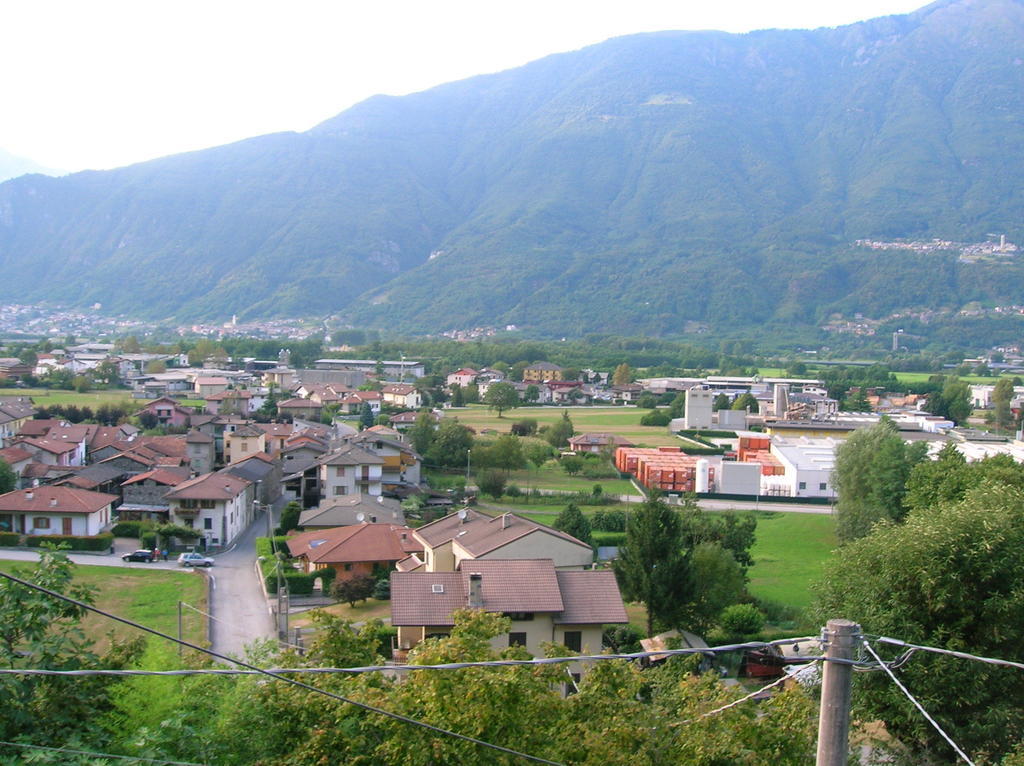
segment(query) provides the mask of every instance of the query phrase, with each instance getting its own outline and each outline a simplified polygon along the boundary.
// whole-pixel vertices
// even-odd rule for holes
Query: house
[[[453,373],[449,374],[446,378],[446,385],[450,387],[457,385],[461,387],[465,387],[475,382],[478,374],[476,370],[468,368],[462,368]]]
[[[85,442],[55,440],[45,437],[20,436],[10,441],[12,446],[16,446],[32,453],[34,461],[49,465],[66,466],[81,466],[84,462]]]
[[[384,462],[383,458],[358,445],[349,443],[318,458],[316,462],[320,498],[328,498],[361,493],[372,495],[380,495]]]
[[[20,432],[27,421],[31,420],[36,411],[29,397],[7,397],[0,399],[0,446]]]
[[[554,403],[577,404],[585,404],[590,402],[592,398],[592,394],[580,383],[576,381],[570,381],[552,380],[547,382],[543,385],[550,391],[550,401]]]
[[[378,437],[394,441],[402,441],[403,437],[400,431],[383,425],[374,425],[364,430],[363,433],[372,434]]]
[[[471,509],[463,509],[416,529],[413,533],[423,545],[425,570],[431,572],[455,571],[463,560],[544,558],[551,560],[556,568],[562,570],[590,568],[593,561],[593,549],[588,545],[567,534],[517,515],[508,513],[493,517]]]
[[[224,462],[229,463],[235,462],[255,453],[262,453],[266,451],[266,435],[264,431],[254,425],[246,424],[224,433]]]
[[[113,504],[118,500],[118,496],[63,486],[52,486],[48,485],[13,491],[0,495],[0,530],[16,532],[31,535],[67,535],[90,536],[100,534],[111,521]]]
[[[318,529],[301,533],[288,539],[287,543],[291,555],[302,562],[303,570],[308,573],[327,568],[334,568],[337,580],[346,580],[362,575],[372,575],[377,571],[393,569],[396,562],[421,551],[408,528],[392,524],[360,523],[355,525],[326,529]]]
[[[278,402],[277,407],[278,414],[283,417],[289,417],[293,419],[304,419],[319,420],[321,416],[322,406],[316,402],[309,399],[293,398]]]
[[[349,438],[347,442],[358,445],[383,459],[383,465],[381,471],[381,480],[384,490],[394,490],[404,486],[418,487],[421,479],[420,472],[421,458],[410,446],[400,441],[386,438],[378,433],[368,429]]]
[[[17,358],[6,358],[0,358],[0,380],[14,380],[30,376],[33,372],[33,365],[24,364]]]
[[[577,453],[583,452],[597,454],[623,446],[634,446],[630,441],[618,435],[603,433],[588,433],[574,436],[568,440],[569,449]]]
[[[68,486],[118,496],[120,502],[121,485],[127,476],[122,470],[110,465],[96,464],[79,468],[73,473],[50,483],[59,486]]]
[[[280,461],[263,452],[256,452],[225,467],[222,472],[242,477],[255,485],[254,499],[260,503],[266,505],[274,502],[282,495],[282,467]]]
[[[374,391],[355,391],[343,398],[340,403],[340,412],[344,414],[353,415],[359,415],[362,411],[364,403],[369,405],[371,411],[375,415],[379,414],[381,409],[382,396],[380,392]]]
[[[231,414],[245,416],[250,415],[259,407],[254,400],[254,394],[248,390],[237,390],[229,389],[205,397],[205,410],[211,414]]]
[[[341,359],[326,358],[317,360],[313,363],[317,369],[326,370],[344,369],[349,370],[358,370],[364,373],[376,374],[379,366],[384,377],[392,379],[399,378],[414,379],[423,377],[425,373],[425,365],[421,362],[403,360],[398,361],[363,359]]]
[[[213,472],[184,481],[166,493],[165,497],[169,502],[169,522],[200,530],[203,534],[204,547],[226,546],[251,523],[254,517],[252,484],[243,478],[222,472]]]
[[[295,426],[291,423],[258,423],[254,426],[263,431],[265,435],[265,450],[270,454],[276,453],[284,449],[288,441],[296,431]]]
[[[384,404],[405,409],[418,409],[422,404],[421,395],[414,386],[407,384],[399,383],[397,384],[387,384],[382,387],[380,393]]]
[[[330,498],[321,503],[318,507],[305,510],[300,515],[298,526],[306,530],[331,528],[359,524],[365,521],[372,524],[385,523],[405,526],[405,516],[400,501],[390,498],[360,494]]]
[[[416,423],[419,413],[414,411],[406,411],[390,416],[389,421],[394,428],[400,431],[410,428]]]
[[[550,559],[464,560],[455,571],[437,571],[394,572],[391,576],[391,622],[398,630],[398,650],[393,658],[397,661],[406,660],[408,652],[426,638],[449,634],[454,622],[451,614],[458,609],[469,608],[504,614],[511,619],[511,629],[507,634],[495,637],[491,642],[496,651],[518,644],[535,656],[543,655],[546,641],[561,644],[573,651],[601,653],[603,625],[628,623],[628,619],[614,574],[611,570],[559,571]]]
[[[213,437],[198,430],[191,430],[185,435],[186,454],[191,470],[197,474],[209,473],[213,470],[216,458],[215,441]]]
[[[0,459],[7,463],[19,479],[19,484],[15,486],[21,486],[21,478],[26,467],[33,462],[34,453],[20,447],[14,446],[0,449]]]
[[[230,386],[230,382],[226,377],[218,376],[200,375],[195,378],[194,385],[194,390],[198,398],[206,399],[213,395],[219,394],[227,390]]]
[[[522,378],[523,382],[536,382],[559,381],[563,380],[563,368],[558,365],[547,362],[539,362],[524,368]]]
[[[146,414],[154,416],[160,425],[182,428],[188,425],[190,416],[194,413],[192,409],[179,405],[176,401],[168,397],[161,397],[146,404],[142,409],[135,413],[135,416],[140,417]]]
[[[644,389],[642,385],[635,383],[628,383],[630,384],[614,385],[611,388],[613,402],[625,404],[633,404],[643,395]]]
[[[190,471],[186,468],[157,468],[135,476],[122,483],[121,490],[124,500],[117,510],[119,520],[152,520],[165,523],[169,517],[170,505],[165,496],[169,490],[189,480]]]

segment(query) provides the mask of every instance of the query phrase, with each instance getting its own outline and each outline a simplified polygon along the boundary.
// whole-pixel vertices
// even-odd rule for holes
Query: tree
[[[415,422],[413,426],[409,431],[409,440],[414,449],[421,455],[426,455],[434,441],[437,424],[432,413],[428,411],[423,411],[418,414]]]
[[[750,413],[755,414],[759,412],[758,403],[755,397],[750,392],[745,392],[736,398],[733,403],[731,408],[732,410],[743,411],[749,410]]]
[[[716,543],[706,542],[693,547],[690,559],[692,571],[693,587],[688,611],[691,625],[697,633],[704,634],[713,626],[724,609],[739,602],[745,591],[745,575],[732,553]]]
[[[682,530],[679,515],[656,497],[651,497],[629,516],[626,527],[626,539],[614,564],[615,573],[624,597],[628,600],[642,602],[647,609],[647,636],[654,635],[655,623],[669,627],[675,627],[684,615],[690,597],[692,576],[689,559],[683,548]]]
[[[279,527],[281,534],[285,534],[290,531],[298,528],[299,520],[302,510],[301,504],[295,501],[291,501],[282,509],[279,521]]]
[[[624,363],[621,363],[615,367],[612,376],[612,384],[616,386],[623,386],[632,382],[633,376],[632,370],[628,364]]]
[[[453,407],[461,407],[465,406],[465,403],[462,385],[456,383],[452,385],[452,396],[451,403]]]
[[[0,495],[14,490],[17,482],[17,476],[9,464],[0,457]],[[5,531],[11,531],[10,529]]]
[[[584,459],[577,455],[565,455],[558,462],[567,475],[573,476],[578,474],[583,470],[584,464]]]
[[[514,386],[510,383],[504,382],[499,382],[490,384],[484,397],[484,403],[488,405],[489,410],[496,410],[500,419],[504,410],[511,409],[518,407],[520,402],[518,393]]]
[[[432,444],[427,453],[428,462],[438,467],[453,468],[466,467],[468,454],[473,445],[473,436],[467,427],[450,418],[444,418],[441,422]]]
[[[890,636],[908,642],[988,656],[1019,659],[1024,639],[1024,513],[1024,491],[989,481],[968,493],[963,501],[910,514],[904,525],[882,524],[869,535],[840,548],[820,587],[815,617],[821,620],[842,615],[859,623],[865,634]],[[1018,675],[998,667],[919,651],[897,671],[903,682],[945,728],[955,723],[955,739],[969,753],[977,753],[992,763],[1018,743],[1024,727],[1024,688]],[[950,762],[954,754],[886,676],[864,672],[854,692],[855,716],[864,720],[884,720],[888,732],[911,751],[910,763]],[[884,659],[891,660],[903,650],[874,645]]]
[[[506,484],[506,475],[498,470],[487,469],[477,473],[476,478],[476,483],[480,492],[487,494],[494,498],[496,501],[500,499],[504,492]]]
[[[1007,430],[1012,424],[1013,418],[1010,405],[1014,395],[1014,386],[1011,379],[1005,376],[999,378],[994,387],[992,398],[996,428]]]
[[[523,396],[523,400],[530,403],[537,402],[540,397],[540,388],[535,384],[531,383],[525,388]]]
[[[726,636],[726,641],[742,640],[755,636],[763,630],[765,622],[765,615],[752,604],[743,603],[741,604],[734,604],[724,609],[718,619],[718,625]]]
[[[673,419],[683,417],[685,413],[686,395],[684,391],[675,395],[670,404],[669,409],[670,418]]]
[[[958,424],[965,422],[972,412],[969,388],[966,382],[961,382],[954,376],[945,379],[941,392],[932,393],[928,399],[928,405],[932,413],[952,420]]]
[[[837,535],[840,541],[845,543],[868,534],[874,524],[882,520],[899,521],[904,517],[906,510],[903,500],[910,471],[924,456],[927,447],[923,441],[910,446],[905,444],[893,422],[885,417],[880,422],[868,428],[858,429],[843,443],[837,447],[833,480],[838,492],[837,512]]]
[[[363,402],[360,412],[359,421],[361,431],[374,425],[374,415],[371,406],[368,402]]]
[[[587,544],[592,544],[592,532],[590,523],[574,503],[569,503],[562,512],[558,515],[553,524],[554,528],[564,532]]]
[[[144,370],[146,374],[159,374],[167,372],[167,366],[165,361],[157,359],[158,360],[151,360],[145,364]]]
[[[574,434],[575,430],[567,410],[563,410],[562,418],[550,426],[545,434],[547,440],[553,447],[560,448],[566,446],[569,440]]]
[[[526,464],[520,438],[512,433],[499,436],[490,446],[490,456],[491,464],[508,472],[522,468]]]
[[[347,602],[353,608],[357,601],[364,601],[372,596],[376,586],[376,580],[372,576],[363,574],[354,576],[348,579],[336,580],[332,583],[330,591],[332,596],[338,600]]]
[[[654,395],[648,392],[645,392],[637,399],[636,406],[641,409],[655,409],[658,405],[658,400]]]
[[[712,405],[713,412],[714,411],[730,409],[730,402],[728,396],[723,393],[719,393],[714,399]]]
[[[524,418],[511,426],[510,432],[518,436],[523,437],[532,436],[537,432],[538,424],[537,420],[532,418]]]

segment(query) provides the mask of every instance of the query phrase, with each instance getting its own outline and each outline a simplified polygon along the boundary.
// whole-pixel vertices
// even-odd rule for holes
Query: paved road
[[[227,551],[213,556],[215,566],[201,571],[211,576],[211,588],[210,611],[212,615],[212,649],[229,656],[243,657],[245,645],[259,638],[276,636],[276,629],[261,590],[255,570],[255,538],[266,534],[267,524],[266,515],[260,515]],[[117,539],[114,554],[69,554],[69,559],[77,564],[143,568],[175,571],[185,576],[203,576],[196,572],[180,567],[173,558],[167,562],[126,562],[120,557],[138,547],[137,540]],[[15,549],[0,549],[0,560],[38,562],[39,554],[33,550]],[[274,519],[281,509],[277,507]]]
[[[815,505],[795,503],[771,502],[762,502],[751,500],[732,500],[698,499],[697,503],[699,507],[705,510],[753,510],[827,515],[833,512],[832,508],[827,505]],[[640,503],[647,499],[639,495],[619,495],[621,501],[629,503]],[[570,495],[571,493],[555,490],[539,490],[543,494],[556,495]],[[544,512],[540,509],[536,512]]]

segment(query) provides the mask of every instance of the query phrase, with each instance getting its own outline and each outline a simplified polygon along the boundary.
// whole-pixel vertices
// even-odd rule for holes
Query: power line
[[[918,710],[960,757],[970,766],[976,766],[973,762],[945,732],[940,726],[901,682],[889,667],[885,664],[865,638],[862,642],[866,650],[870,653],[899,688],[915,706]]]
[[[205,766],[202,764],[156,759],[138,756],[132,756],[81,750],[64,747],[58,748],[32,744],[0,741],[0,746],[5,746],[55,752],[126,760],[143,763],[156,764],[164,766]]]
[[[694,723],[706,718],[720,713],[731,708],[739,705],[790,679],[791,676],[784,675],[771,683],[759,688],[748,694],[710,711],[708,711],[694,718],[682,721],[670,723],[669,726],[674,727]],[[817,658],[820,660],[825,658]]]
[[[353,706],[444,735],[531,761],[556,766],[563,766],[555,762],[442,728],[407,716],[382,709],[311,685],[295,679],[273,673],[248,663],[174,637],[141,624],[113,614],[92,605],[14,576],[8,573],[0,571],[0,577],[105,617],[164,639],[237,665],[264,675]]]
[[[946,655],[985,663],[1000,666],[1012,667],[1017,669],[1024,670],[1024,663],[994,658],[985,657],[964,652],[908,643],[901,640],[883,636],[878,636],[873,640],[884,643],[902,647],[912,650],[917,650]]]

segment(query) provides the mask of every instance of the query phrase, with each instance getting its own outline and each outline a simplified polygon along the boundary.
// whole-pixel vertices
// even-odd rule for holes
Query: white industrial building
[[[787,494],[793,497],[814,497],[835,498],[836,494],[832,481],[832,475],[835,463],[835,447],[841,442],[831,438],[817,439],[802,437],[787,439],[774,437],[771,444],[771,452],[783,466],[785,473],[781,476],[763,476],[762,485],[768,484],[777,491],[765,494]],[[778,491],[781,487],[789,491],[784,493]]]

